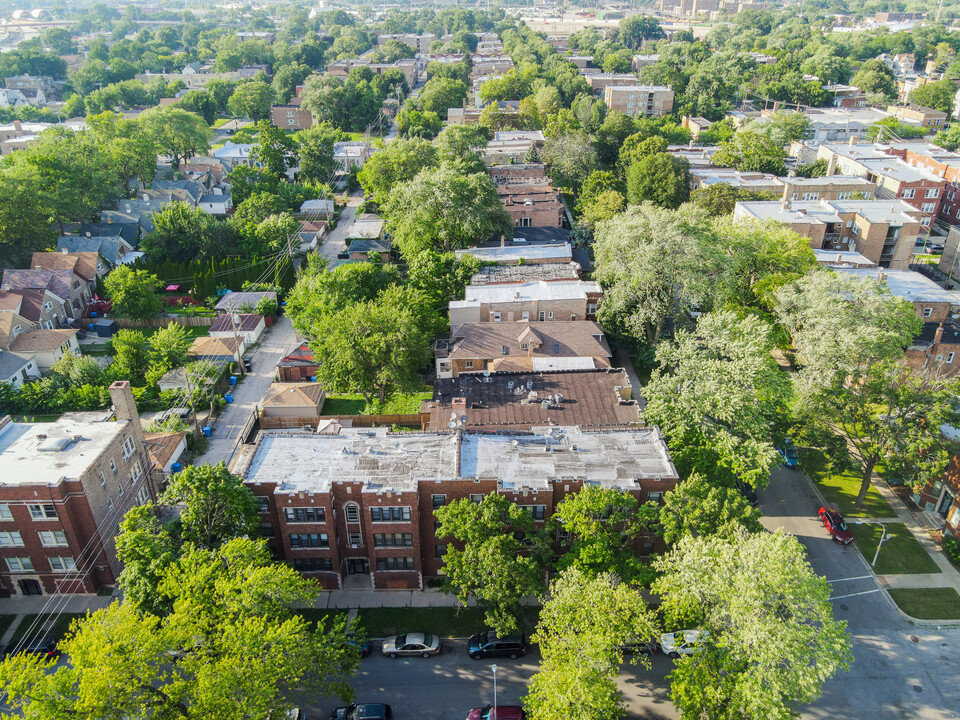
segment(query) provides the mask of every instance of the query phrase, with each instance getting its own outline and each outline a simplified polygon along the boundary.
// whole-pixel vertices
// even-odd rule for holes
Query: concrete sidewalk
[[[315,608],[322,609],[372,608],[383,607],[461,607],[462,603],[454,596],[434,589],[420,590],[339,590],[322,592],[314,605]],[[468,606],[474,606],[472,599]]]

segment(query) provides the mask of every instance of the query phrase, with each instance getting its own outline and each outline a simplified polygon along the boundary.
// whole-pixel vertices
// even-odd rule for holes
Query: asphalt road
[[[833,583],[835,616],[846,621],[852,636],[855,660],[850,670],[827,682],[822,697],[804,709],[803,717],[812,720],[847,718],[934,720],[960,718],[960,630],[915,627],[904,620],[870,575],[867,565],[853,546],[841,547],[831,540],[817,518],[818,499],[808,480],[797,471],[780,468],[775,471],[769,488],[759,494],[765,525],[770,530],[781,528],[797,536],[806,547],[811,566]],[[385,659],[376,647],[372,656],[364,660],[353,682],[357,702],[385,702],[391,705],[397,720],[462,720],[470,709],[493,702],[492,663],[498,666],[498,703],[517,704],[540,659],[534,652],[521,660],[473,661],[466,654],[464,641],[447,641],[441,654],[435,658]],[[649,670],[637,665],[625,665],[620,680],[629,708],[628,719],[666,720],[679,717],[668,697],[668,675],[673,661],[658,654]],[[308,720],[325,719],[340,702],[332,697],[303,703]]]

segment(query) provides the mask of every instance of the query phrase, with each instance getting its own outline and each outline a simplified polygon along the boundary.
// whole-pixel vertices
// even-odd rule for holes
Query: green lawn
[[[372,608],[359,610],[359,621],[367,637],[382,637],[405,632],[427,632],[444,637],[468,637],[485,629],[486,625],[482,611],[477,608],[454,608],[450,607],[430,608]],[[534,629],[540,608],[525,608],[525,629],[529,634]]]
[[[110,355],[111,346],[109,342],[104,343],[88,344],[80,344],[80,350],[82,355],[95,356],[93,357]]]
[[[321,414],[325,416],[342,415],[361,415],[366,406],[366,402],[362,396],[353,394],[331,394],[326,397]]]
[[[407,393],[398,393],[392,396],[381,406],[367,404],[362,395],[358,394],[331,394],[327,396],[321,414],[325,416],[344,415],[381,415],[416,414],[420,412],[421,400],[432,398],[432,390],[425,390],[421,392]]]
[[[7,615],[0,615],[0,637],[4,634],[16,618],[16,615],[11,614]]]
[[[41,630],[52,615],[47,615],[34,625],[34,621],[40,616],[33,614],[23,615],[23,617],[13,633],[11,643],[19,642],[29,631],[29,638],[41,637]],[[66,634],[70,624],[74,619],[84,617],[84,614],[74,613],[63,613],[57,617],[51,629],[47,634],[47,638],[58,642]]]
[[[915,574],[940,573],[940,569],[920,544],[902,523],[886,523],[886,538],[880,551],[875,570],[878,574]],[[872,561],[882,532],[881,526],[873,524],[869,525],[865,524],[859,525],[854,521],[848,521],[855,543],[868,563]]]
[[[952,588],[910,588],[906,589],[893,589],[889,590],[890,595],[896,603],[906,614],[918,619],[943,620],[951,620],[960,619],[960,595]]]
[[[876,488],[871,485],[865,498],[863,508],[855,508],[854,504],[861,485],[861,479],[856,473],[845,471],[839,474],[831,474],[827,473],[822,475],[811,473],[812,478],[819,488],[826,501],[838,508],[845,518],[867,517],[885,518],[896,517],[896,513],[880,495]]]
[[[209,331],[209,326],[204,326],[188,327],[184,326],[188,339],[192,340],[196,338],[208,335]],[[146,339],[157,333],[162,328],[132,328],[142,333]]]

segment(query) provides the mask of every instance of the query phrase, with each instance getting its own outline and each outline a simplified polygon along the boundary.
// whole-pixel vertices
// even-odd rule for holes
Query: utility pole
[[[202,434],[194,404],[194,386],[193,382],[195,378],[192,376],[192,371],[188,370],[185,374],[187,389],[187,401],[190,408],[194,423],[197,432]],[[205,366],[202,361],[195,366],[201,377],[205,375],[204,370]]]
[[[232,311],[230,314],[232,327],[235,339],[237,344],[236,349],[238,367],[240,374],[245,375],[245,371],[243,365],[241,353],[241,340],[237,324],[237,315]]]

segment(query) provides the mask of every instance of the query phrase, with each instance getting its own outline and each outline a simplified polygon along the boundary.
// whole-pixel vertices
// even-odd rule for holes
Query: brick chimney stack
[[[144,436],[138,410],[130,382],[125,380],[120,380],[110,384],[109,391],[115,412],[118,421],[129,421],[135,439],[139,447],[143,447]]]
[[[940,323],[935,333],[934,340],[935,345],[941,343],[944,330],[944,326],[943,323]]]

